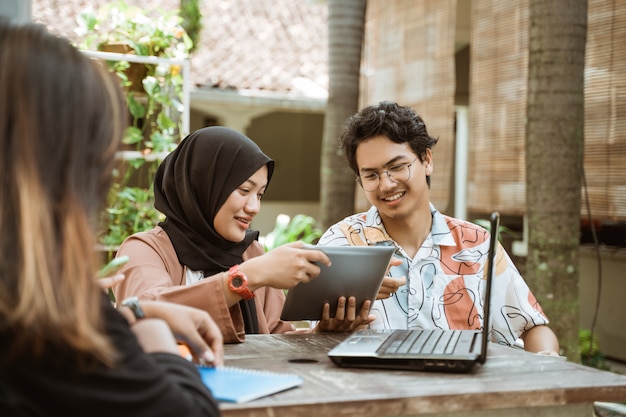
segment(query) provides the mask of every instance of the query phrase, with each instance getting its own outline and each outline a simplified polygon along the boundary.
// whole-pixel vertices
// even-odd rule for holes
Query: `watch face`
[[[239,295],[244,299],[248,300],[255,296],[247,287],[247,280],[246,276],[242,272],[238,271],[237,264],[229,270],[228,285],[229,289]]]
[[[242,278],[238,276],[234,276],[231,281],[234,288],[239,288],[243,286],[243,280]]]

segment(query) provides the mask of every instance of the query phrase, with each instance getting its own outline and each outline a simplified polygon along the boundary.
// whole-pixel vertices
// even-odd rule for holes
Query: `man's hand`
[[[323,308],[322,319],[317,325],[313,331],[316,332],[341,332],[352,331],[365,326],[374,321],[375,316],[368,314],[372,303],[367,299],[363,304],[357,317],[357,309],[355,297],[349,297],[346,309],[346,298],[342,296],[338,300],[338,305],[335,317],[333,318],[330,317],[330,304],[325,303]]]
[[[376,300],[380,300],[390,298],[398,289],[400,287],[406,283],[406,277],[394,278],[387,275],[384,278],[380,289],[377,295]],[[393,266],[397,266],[401,264],[402,260],[394,257],[391,261],[388,269],[386,274],[389,274],[389,269]]]

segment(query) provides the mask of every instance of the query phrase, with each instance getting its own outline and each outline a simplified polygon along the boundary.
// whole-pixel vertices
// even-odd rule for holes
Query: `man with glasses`
[[[443,215],[430,202],[430,177],[433,172],[433,148],[438,139],[429,135],[422,119],[411,109],[392,102],[383,102],[364,108],[349,118],[343,126],[342,145],[344,153],[372,207],[366,212],[352,215],[329,228],[320,239],[319,245],[347,246],[366,245],[392,245],[396,247],[395,259],[370,312],[377,318],[369,327],[389,329],[431,328],[452,329],[478,329],[482,327],[487,254],[490,236],[488,231],[475,224]],[[493,341],[510,345],[522,342],[528,351],[558,356],[559,346],[557,338],[547,325],[548,321],[539,304],[502,246],[498,245],[492,294],[492,324],[491,337]]]

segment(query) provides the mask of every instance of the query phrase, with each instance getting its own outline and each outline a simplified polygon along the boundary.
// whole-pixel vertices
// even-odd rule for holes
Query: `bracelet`
[[[125,299],[122,301],[121,305],[128,308],[132,311],[134,315],[137,320],[145,318],[145,316],[144,312],[139,303],[139,301],[138,297],[134,296],[133,297],[129,297]]]

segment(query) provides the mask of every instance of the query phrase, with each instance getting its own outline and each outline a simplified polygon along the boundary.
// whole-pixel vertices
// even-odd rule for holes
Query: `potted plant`
[[[117,1],[102,7],[96,11],[87,9],[81,13],[78,20],[79,48],[89,51],[99,51],[157,57],[157,63],[136,63],[130,62],[117,55],[105,58],[108,66],[118,77],[125,90],[129,116],[129,126],[124,134],[123,143],[126,150],[140,151],[120,154],[114,183],[109,194],[107,208],[102,214],[102,230],[99,241],[111,258],[119,245],[128,235],[154,227],[162,217],[153,206],[152,180],[161,157],[172,150],[182,138],[183,88],[183,76],[179,62],[187,58],[192,46],[191,40],[181,25],[183,20],[176,11],[145,10],[130,6],[123,1]]]
[[[183,19],[178,14],[178,10],[168,11],[157,10],[147,11],[127,5],[123,0],[102,6],[99,10],[87,9],[79,14],[77,31],[81,39],[79,48],[89,50],[179,59],[187,59],[193,43],[182,26]],[[181,122],[182,90],[183,80],[179,65],[171,65],[166,63],[152,64],[131,63],[121,60],[112,60],[106,62],[120,79],[127,92],[127,102],[131,118],[130,126],[127,130],[123,142],[132,148],[146,153],[171,151],[180,138]]]
[[[186,57],[192,46],[192,42],[182,25],[184,19],[178,14],[178,10],[164,11],[159,9],[147,10],[128,5],[125,1],[121,0],[103,6],[96,11],[89,7],[79,14],[77,31],[82,40],[81,46],[94,50],[101,50],[102,46],[108,44],[125,44],[138,55],[151,56]]]

